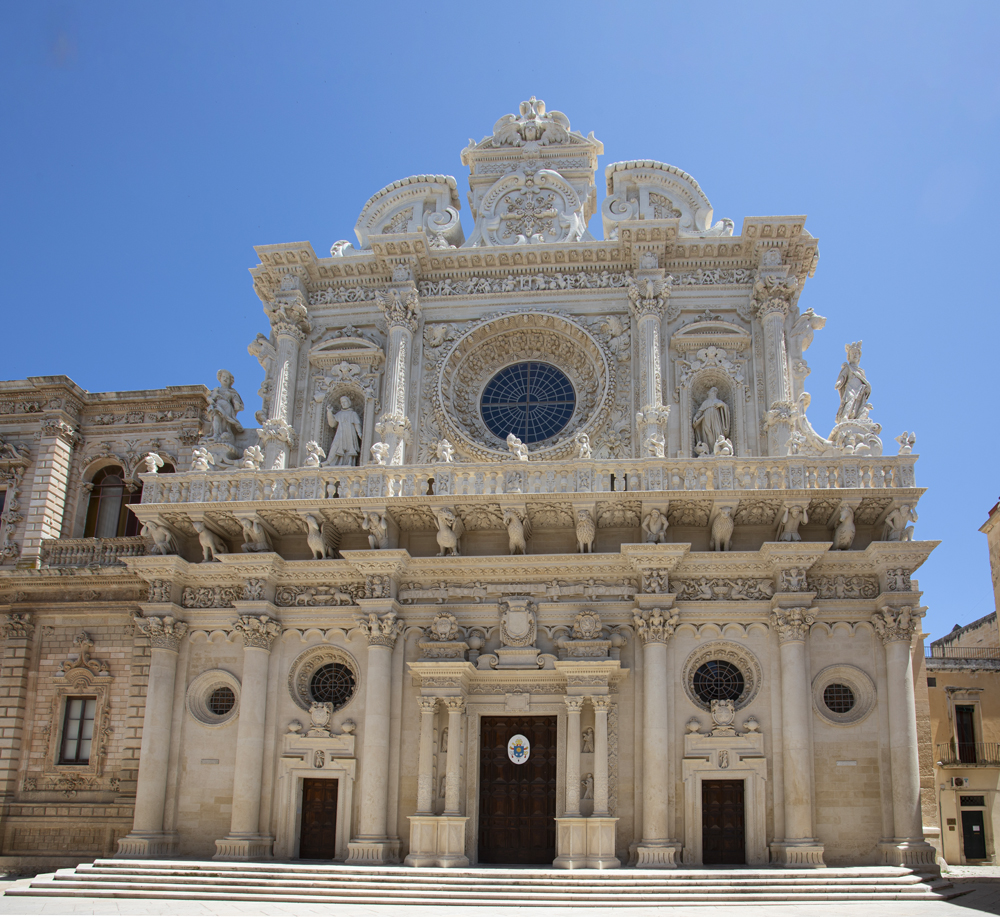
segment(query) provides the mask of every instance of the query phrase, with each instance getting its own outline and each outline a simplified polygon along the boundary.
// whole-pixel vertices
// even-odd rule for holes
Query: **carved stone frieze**
[[[353,605],[364,590],[362,586],[351,584],[341,584],[325,586],[306,586],[284,585],[277,588],[275,595],[275,605],[280,607],[303,606],[311,607],[322,606]]]
[[[739,577],[735,578],[712,578],[702,577],[696,580],[672,579],[669,590],[676,595],[678,600],[687,601],[767,601],[775,594],[772,580],[768,578]]]
[[[873,599],[879,594],[879,585],[877,576],[841,574],[829,574],[827,575],[813,575],[809,577],[809,590],[816,592],[818,599]]]
[[[195,587],[189,586],[184,588],[181,599],[181,605],[185,608],[208,608],[233,607],[236,601],[242,600],[244,596],[244,591],[242,587],[206,586]]]

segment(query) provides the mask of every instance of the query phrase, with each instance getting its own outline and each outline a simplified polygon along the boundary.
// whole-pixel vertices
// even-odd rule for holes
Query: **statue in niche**
[[[328,453],[325,465],[346,466],[357,464],[360,451],[362,424],[361,419],[353,408],[349,397],[344,395],[338,400],[342,409],[334,414],[332,407],[327,407],[327,423],[335,432]]]
[[[592,800],[594,797],[594,778],[592,773],[587,773],[581,781],[581,786],[583,793],[581,798],[584,800]]]
[[[582,734],[582,753],[594,753],[594,729],[591,727],[587,727]]]
[[[718,388],[713,386],[709,390],[708,394],[694,415],[693,424],[697,444],[704,444],[707,450],[715,445],[720,436],[727,438],[730,431],[730,413],[728,405],[718,397]]]
[[[441,736],[440,751],[446,754],[448,750],[449,732],[449,728],[445,727],[442,731]]]
[[[844,345],[848,359],[843,365],[835,385],[840,395],[840,404],[836,416],[836,423],[862,419],[867,402],[871,394],[871,387],[867,380],[864,372],[859,365],[862,352],[862,341]]]
[[[235,437],[243,432],[243,428],[237,418],[238,413],[244,409],[244,405],[238,393],[232,387],[235,378],[228,370],[222,369],[216,374],[220,385],[209,393],[207,413],[212,425],[212,437],[213,441],[233,444]]]

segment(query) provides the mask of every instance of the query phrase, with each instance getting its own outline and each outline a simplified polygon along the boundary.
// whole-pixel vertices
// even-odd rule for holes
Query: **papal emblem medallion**
[[[515,764],[523,764],[530,758],[530,742],[526,737],[520,734],[516,734],[508,742],[507,750],[509,759]]]

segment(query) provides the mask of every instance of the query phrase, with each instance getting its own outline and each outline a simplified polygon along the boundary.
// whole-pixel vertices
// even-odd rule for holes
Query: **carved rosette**
[[[140,633],[149,638],[151,647],[155,649],[164,649],[176,653],[180,642],[184,637],[189,629],[189,625],[170,616],[159,617],[155,616],[144,617],[140,615],[133,615],[134,622]]]
[[[634,609],[633,620],[637,634],[644,645],[653,644],[666,644],[674,633],[679,620],[679,615],[675,612],[667,616],[662,609],[655,608],[644,610]]]
[[[810,608],[783,608],[772,611],[770,618],[771,627],[777,631],[780,643],[796,641],[800,642],[805,640],[810,627],[815,620],[815,615]]]
[[[0,621],[0,634],[5,640],[16,639],[30,639],[34,631],[34,626],[31,622],[31,614],[27,612],[13,612],[3,615]]]
[[[280,623],[267,615],[242,615],[234,622],[229,636],[242,635],[244,642],[244,648],[253,648],[265,650],[269,652],[275,639],[281,635],[282,627]]]
[[[356,618],[357,627],[368,639],[369,646],[384,646],[392,649],[398,636],[402,633],[405,622],[397,616],[394,612],[390,611],[380,617],[374,613],[370,613],[367,618]]]
[[[910,643],[919,623],[919,613],[911,606],[903,606],[897,609],[893,609],[889,606],[885,606],[872,616],[872,624],[885,645],[896,642]]]

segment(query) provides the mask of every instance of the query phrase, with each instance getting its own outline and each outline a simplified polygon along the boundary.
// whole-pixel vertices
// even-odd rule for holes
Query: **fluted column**
[[[259,824],[265,731],[265,714],[268,692],[269,657],[273,642],[281,634],[281,624],[266,615],[243,615],[238,618],[231,630],[231,636],[242,635],[244,643],[244,658],[233,782],[233,796],[230,835],[217,841],[215,859],[250,859],[270,856],[273,838],[260,832]]]
[[[778,635],[781,676],[782,726],[782,763],[785,837],[783,842],[775,843],[772,852],[772,861],[791,866],[823,866],[822,846],[813,835],[812,753],[810,737],[811,696],[806,645],[807,631],[816,618],[809,608],[777,608],[771,612],[771,625]]]
[[[376,430],[389,447],[388,460],[389,465],[404,464],[406,445],[410,442],[411,426],[406,413],[409,370],[413,338],[420,316],[419,295],[411,281],[401,286],[392,286],[376,293],[376,301],[386,321],[389,331],[383,400],[384,412],[376,425]]]
[[[446,790],[444,816],[460,816],[460,778],[461,736],[462,718],[465,706],[464,697],[446,697],[444,703],[448,712],[448,721],[449,739],[446,763]]]
[[[907,866],[934,866],[934,848],[923,838],[916,718],[911,649],[913,636],[918,627],[921,610],[906,606],[894,609],[887,606],[873,616],[872,622],[885,645],[893,814],[895,836],[891,845],[882,844],[883,862]]]
[[[664,455],[666,428],[670,408],[663,404],[662,394],[663,388],[661,328],[670,292],[670,279],[663,270],[654,268],[637,272],[635,281],[630,281],[628,289],[630,308],[637,325],[640,361],[639,366],[639,388],[642,406],[637,418],[637,431],[642,455]]]
[[[655,608],[642,611],[635,609],[633,619],[637,634],[643,645],[644,678],[643,683],[643,838],[637,850],[639,868],[676,867],[676,844],[669,836],[669,790],[668,767],[669,743],[669,717],[665,705],[667,690],[667,644],[675,629],[678,615]]]
[[[394,612],[390,611],[380,617],[372,612],[366,619],[358,619],[358,627],[368,638],[368,646],[363,748],[361,762],[359,832],[350,842],[348,864],[380,864],[388,862],[395,856],[398,843],[387,836],[387,811],[386,804],[388,791],[391,684],[391,658],[394,645],[404,625]]]
[[[581,749],[582,745],[581,714],[584,698],[579,696],[565,696],[564,700],[568,713],[566,740],[566,782],[565,817],[580,817],[581,767]]]
[[[290,320],[296,316],[283,313],[276,314],[272,327],[277,341],[275,364],[274,388],[267,418],[262,428],[261,439],[265,444],[264,467],[272,471],[288,467],[290,451],[295,446],[296,438],[291,422],[293,416],[300,348],[310,325],[302,318],[297,324]]]
[[[434,721],[438,699],[434,697],[421,697],[417,698],[421,713],[420,736],[419,740],[418,765],[417,815],[432,816],[434,797],[433,762],[434,740]]]
[[[794,275],[789,276],[787,268],[780,264],[780,258],[765,258],[765,264],[761,266],[753,294],[753,307],[762,330],[763,340],[766,414],[764,424],[768,439],[768,454],[773,456],[785,454],[793,422],[791,385],[784,325],[790,306],[790,300],[799,282]]]
[[[150,640],[150,661],[140,754],[133,827],[129,835],[119,840],[118,854],[122,856],[145,857],[166,855],[173,851],[174,839],[163,831],[174,693],[179,645],[189,625],[170,616],[145,618],[135,615],[135,627]]]
[[[590,698],[595,714],[594,794],[593,817],[606,817],[610,815],[609,806],[609,768],[608,717],[611,701],[607,695],[597,695]]]

